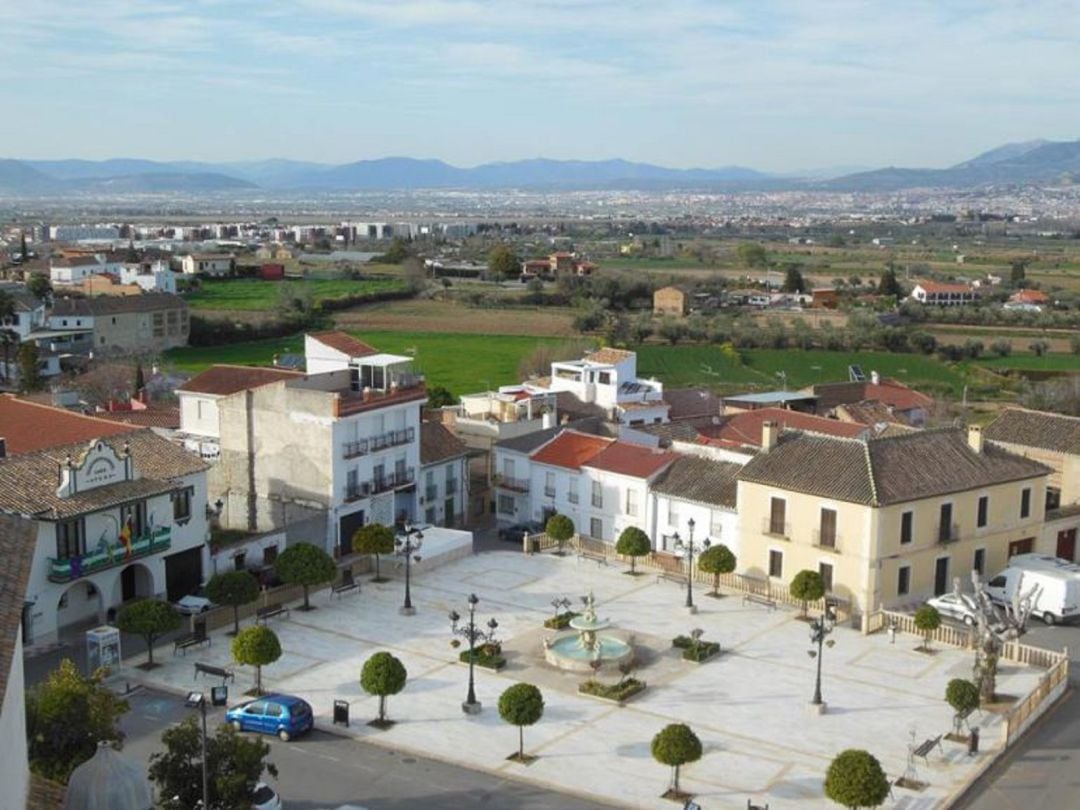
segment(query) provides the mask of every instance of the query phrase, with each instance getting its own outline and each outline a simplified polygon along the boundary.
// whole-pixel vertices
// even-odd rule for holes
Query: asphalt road
[[[1023,643],[1058,650],[1065,646],[1069,649],[1073,687],[1053,713],[1040,719],[1021,741],[958,801],[953,806],[954,810],[1061,810],[1080,807],[1080,701],[1076,688],[1080,673],[1080,627],[1045,627],[1039,620],[1032,620],[1029,631],[1023,638]]]
[[[582,800],[500,777],[410,755],[317,730],[300,739],[285,744],[270,736],[263,737],[273,749],[268,759],[278,767],[279,779],[269,781],[281,795],[286,810],[319,810],[349,803],[374,810],[397,810],[427,808],[434,810],[462,810],[484,807],[509,810],[610,810],[610,806]],[[145,764],[152,753],[161,749],[160,734],[164,728],[183,719],[190,712],[178,696],[151,690],[138,690],[129,697],[131,711],[123,717],[122,727],[127,737],[123,751]],[[223,708],[208,714],[208,728],[212,731],[223,719]]]

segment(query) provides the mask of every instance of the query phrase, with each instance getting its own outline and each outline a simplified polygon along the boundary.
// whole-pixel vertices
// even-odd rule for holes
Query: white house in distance
[[[928,306],[958,306],[973,303],[977,300],[977,292],[972,286],[965,284],[945,283],[930,281],[920,281],[913,287],[910,297],[918,302]]]
[[[106,273],[111,273],[119,276],[124,265],[120,262],[108,261],[104,255],[96,254],[87,256],[79,256],[56,259],[50,262],[50,280],[55,285],[62,286],[79,284],[94,275]]]
[[[137,285],[145,292],[159,292],[175,294],[177,292],[176,273],[169,268],[168,263],[161,260],[157,261],[138,264],[133,263],[121,265],[120,282],[126,285]]]
[[[468,518],[468,450],[464,443],[452,434],[441,422],[425,421],[420,424],[420,457],[421,469],[418,481],[418,518],[427,524],[441,526],[460,526]]]
[[[738,556],[740,551],[738,515],[736,505],[737,475],[743,464],[703,456],[687,455],[678,457],[651,483],[650,492],[653,503],[651,510],[652,521],[646,531],[653,540],[655,550],[678,553],[676,538],[686,541],[690,538],[689,521],[694,521],[694,540],[696,545],[707,538],[712,544],[723,543]]]
[[[632,426],[667,422],[669,407],[663,398],[663,385],[659,381],[638,379],[636,367],[636,353],[612,348],[604,348],[588,354],[581,360],[552,363],[550,382],[546,385],[551,392],[568,391],[585,403],[595,404],[605,409],[611,420]]]
[[[228,276],[235,268],[235,259],[231,254],[213,253],[192,253],[179,257],[178,262],[181,272],[188,275]]]
[[[34,520],[36,542],[26,599],[28,606],[23,628],[27,644],[55,642],[65,628],[103,622],[111,612],[131,599],[154,596],[175,600],[199,587],[208,568],[206,466],[200,459],[147,429],[136,429],[29,402],[6,400],[0,430],[5,435],[7,456],[0,460],[0,512]]]

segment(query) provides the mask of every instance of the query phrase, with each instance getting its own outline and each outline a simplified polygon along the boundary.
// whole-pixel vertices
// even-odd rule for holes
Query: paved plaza
[[[971,676],[972,653],[940,648],[932,655],[914,651],[919,639],[901,634],[892,645],[884,632],[868,637],[844,626],[836,627],[824,656],[823,695],[829,710],[820,717],[808,713],[816,663],[809,655],[809,627],[791,610],[743,604],[739,595],[714,600],[698,585],[695,595],[701,612],[691,617],[682,606],[686,589],[648,574],[628,577],[622,569],[568,556],[481,553],[415,575],[411,587],[416,616],[398,615],[404,589],[399,570],[392,581],[376,585],[363,581],[362,592],[331,601],[325,591],[312,597],[317,609],[270,621],[282,641],[283,658],[263,670],[264,687],[305,696],[315,708],[318,726],[391,747],[614,804],[644,808],[677,806],[661,798],[670,770],[651,759],[650,740],[668,722],[687,722],[703,741],[705,756],[682,770],[682,784],[704,808],[745,808],[748,798],[772,807],[833,808],[822,792],[823,775],[832,757],[845,747],[865,748],[879,758],[891,779],[903,775],[908,763],[908,745],[951,730],[951,711],[943,699],[948,679]],[[543,619],[554,613],[550,603],[556,597],[577,598],[592,589],[600,616],[611,620],[616,634],[638,646],[642,663],[634,675],[648,682],[648,690],[622,707],[577,693],[582,676],[553,670],[543,663]],[[1001,742],[1001,717],[981,711],[971,718],[982,732],[982,752],[970,758],[964,745],[942,740],[943,749],[917,761],[918,778],[930,786],[919,792],[897,788],[886,805],[910,810],[935,807],[977,773]],[[498,673],[476,668],[480,715],[462,714],[469,668],[458,661],[446,615],[453,609],[467,616],[466,596],[474,591],[479,597],[477,623],[496,617],[508,666]],[[158,651],[165,666],[147,674],[128,666],[125,676],[179,692],[207,685],[192,675],[195,660],[231,667],[238,673],[233,698],[253,685],[254,670],[231,664],[230,637],[218,631],[211,646],[174,657]],[[404,692],[387,700],[393,728],[379,732],[365,723],[377,714],[377,700],[361,691],[358,674],[365,659],[378,650],[389,650],[402,659],[410,676]],[[540,757],[528,767],[505,759],[516,750],[517,730],[501,721],[496,707],[499,692],[518,680],[540,686],[547,702],[543,720],[525,731],[526,750]],[[701,665],[683,661],[669,645],[672,637],[698,627],[723,646],[723,655]],[[1041,670],[1003,664],[998,692],[1021,697],[1036,686]],[[352,722],[349,728],[331,726],[333,700],[350,701]]]

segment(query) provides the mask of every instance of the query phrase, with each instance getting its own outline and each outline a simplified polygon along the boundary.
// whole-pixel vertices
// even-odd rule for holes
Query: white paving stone
[[[318,609],[271,621],[285,652],[279,661],[263,669],[264,687],[299,694],[313,703],[319,727],[331,728],[332,701],[350,701],[352,725],[339,731],[393,747],[628,806],[671,808],[661,797],[669,772],[650,757],[651,737],[670,721],[690,723],[705,745],[703,760],[683,768],[682,782],[707,808],[745,808],[747,798],[781,807],[797,799],[799,808],[834,807],[822,794],[823,774],[833,755],[847,747],[867,748],[894,778],[906,769],[908,744],[949,730],[952,716],[942,697],[949,678],[971,676],[972,654],[945,648],[932,655],[914,651],[919,639],[902,635],[891,645],[886,634],[865,637],[848,627],[836,627],[823,661],[823,692],[829,711],[820,717],[807,713],[817,661],[808,656],[809,628],[794,612],[743,605],[738,595],[713,600],[700,585],[695,596],[701,612],[691,617],[683,608],[684,590],[649,574],[627,577],[621,569],[565,557],[489,553],[462,558],[438,568],[414,571],[412,598],[417,615],[398,615],[404,591],[399,572],[383,567],[399,579],[379,585],[363,581],[361,593],[330,601],[325,592],[312,597]],[[574,599],[592,589],[602,618],[610,618],[619,635],[634,635],[654,661],[637,672],[651,687],[624,708],[576,693],[581,676],[554,671],[540,665],[541,620],[552,613],[551,599],[564,596]],[[466,596],[479,594],[478,623],[495,616],[510,665],[499,674],[476,668],[477,693],[485,709],[476,717],[461,713],[468,673],[451,644],[447,612],[467,613]],[[983,754],[969,759],[963,746],[947,742],[917,772],[931,786],[921,794],[894,788],[893,807],[938,807],[1001,742],[1000,717],[981,713]],[[526,730],[526,748],[540,757],[528,767],[505,760],[516,748],[517,730],[499,721],[496,699],[502,690],[518,679],[538,683],[545,693],[546,709],[540,724]],[[387,702],[393,728],[379,732],[366,724],[377,713],[377,700],[362,692],[358,677],[365,658],[384,648],[401,657],[410,675],[405,691]],[[193,662],[231,666],[230,637],[218,631],[211,646],[177,658],[158,652],[165,666],[150,673],[130,669],[128,676],[182,692],[194,687]],[[725,648],[722,656],[702,666],[683,662],[669,646],[670,638],[698,626]],[[999,679],[999,691],[1019,696],[1033,688],[1042,672],[1006,664]],[[238,693],[253,685],[254,670],[236,666]]]

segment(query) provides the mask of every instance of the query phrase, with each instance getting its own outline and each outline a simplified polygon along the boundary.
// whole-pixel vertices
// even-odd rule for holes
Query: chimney
[[[968,428],[968,443],[972,450],[981,454],[983,451],[983,441],[982,428],[977,425],[970,425]]]
[[[880,385],[880,374],[876,371],[871,370],[871,383],[874,385]]]
[[[552,411],[549,410],[542,415],[542,429],[547,429],[555,427],[556,419],[556,414]]]
[[[779,434],[779,426],[777,422],[769,420],[762,423],[762,432],[761,447],[763,452],[769,452],[776,446]]]

